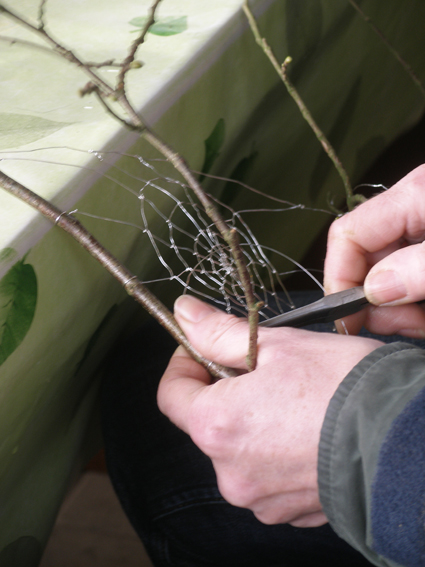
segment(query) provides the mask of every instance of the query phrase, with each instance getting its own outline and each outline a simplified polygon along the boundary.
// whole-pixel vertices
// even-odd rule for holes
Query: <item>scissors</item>
[[[285,326],[300,327],[311,324],[332,322],[357,312],[366,307],[369,303],[365,296],[363,287],[359,286],[329,295],[308,305],[300,307],[260,322],[260,326],[267,327],[274,327]]]

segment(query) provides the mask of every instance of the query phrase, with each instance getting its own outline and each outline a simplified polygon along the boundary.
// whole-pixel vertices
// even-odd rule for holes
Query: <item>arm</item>
[[[425,547],[424,520],[425,507],[425,351],[402,343],[393,343],[376,350],[359,363],[342,382],[330,403],[322,430],[319,452],[319,477],[320,495],[323,508],[334,530],[344,539],[377,565],[422,566]]]
[[[399,343],[383,347],[360,362],[338,388],[329,406],[322,431],[319,462],[319,478],[321,501],[332,526],[345,539],[377,565],[422,565],[425,552],[424,517],[425,507],[425,352]],[[357,332],[362,324],[374,332],[385,334],[399,333],[411,337],[423,338],[425,327],[424,311],[421,306],[408,304],[425,298],[425,166],[412,172],[389,190],[377,196],[335,222],[330,231],[325,269],[325,283],[328,293],[363,283],[368,299],[377,306],[344,320],[349,332]]]

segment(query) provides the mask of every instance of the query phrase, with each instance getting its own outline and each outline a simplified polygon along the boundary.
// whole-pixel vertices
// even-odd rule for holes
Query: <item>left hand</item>
[[[260,328],[258,365],[255,371],[211,384],[209,374],[179,347],[171,360],[159,386],[158,403],[161,410],[179,427],[188,433],[203,452],[211,458],[217,475],[219,489],[224,498],[234,505],[251,509],[259,520],[267,524],[288,523],[300,527],[319,526],[327,521],[319,502],[317,472],[318,447],[321,428],[329,402],[340,382],[361,359],[383,343],[371,339],[287,328],[272,329]],[[175,304],[175,316],[192,344],[205,356],[217,362],[246,372],[248,326],[245,320],[224,313],[192,297],[182,296]]]
[[[425,300],[425,164],[408,174],[391,188],[365,202],[349,213],[336,220],[330,227],[324,273],[325,290],[328,294],[363,284],[367,299],[374,305],[344,319],[344,329],[337,325],[340,330],[356,334],[363,325],[373,333],[386,335],[398,334],[414,338],[425,338],[425,310],[415,302]]]

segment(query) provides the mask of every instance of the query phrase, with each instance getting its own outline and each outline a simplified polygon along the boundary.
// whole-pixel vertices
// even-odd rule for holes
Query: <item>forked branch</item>
[[[136,40],[132,44],[126,57],[120,65],[120,70],[115,88],[109,84],[95,71],[96,67],[93,63],[87,64],[79,58],[70,50],[55,40],[45,28],[45,6],[46,0],[42,0],[39,11],[39,26],[34,25],[23,17],[0,3],[0,11],[6,14],[22,25],[39,35],[50,44],[53,52],[60,55],[83,70],[89,76],[89,82],[80,91],[80,95],[85,96],[93,93],[99,98],[106,111],[130,129],[138,132],[170,162],[182,176],[202,204],[206,212],[230,248],[236,263],[240,280],[246,298],[250,328],[250,334],[248,358],[248,366],[250,370],[255,368],[257,356],[257,338],[258,315],[259,306],[255,300],[250,277],[239,244],[235,239],[230,228],[222,217],[217,207],[204,191],[181,156],[149,129],[128,100],[125,87],[126,74],[134,67],[137,50],[144,41],[149,28],[155,21],[155,14],[161,0],[154,0],[146,24]],[[26,200],[28,193],[21,193],[21,198]],[[117,104],[124,116],[117,112]],[[167,312],[167,317],[172,317],[171,313]]]

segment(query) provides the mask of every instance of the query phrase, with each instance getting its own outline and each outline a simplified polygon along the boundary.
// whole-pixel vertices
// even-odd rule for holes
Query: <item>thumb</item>
[[[194,347],[207,358],[221,364],[234,368],[246,369],[246,363],[245,358],[247,354],[249,332],[246,320],[226,313],[189,295],[183,295],[176,300],[174,307],[174,314],[177,321]]]
[[[185,432],[189,433],[190,410],[193,402],[201,393],[204,388],[210,383],[210,377],[204,368],[195,362],[188,354],[183,347],[179,346],[170,361],[165,372],[161,379],[158,390],[157,397],[158,407],[163,414],[167,415],[169,419]]]
[[[364,289],[368,301],[376,305],[398,305],[416,302],[425,299],[425,252],[424,243],[405,247],[394,252],[373,266],[366,278],[364,284]]]

